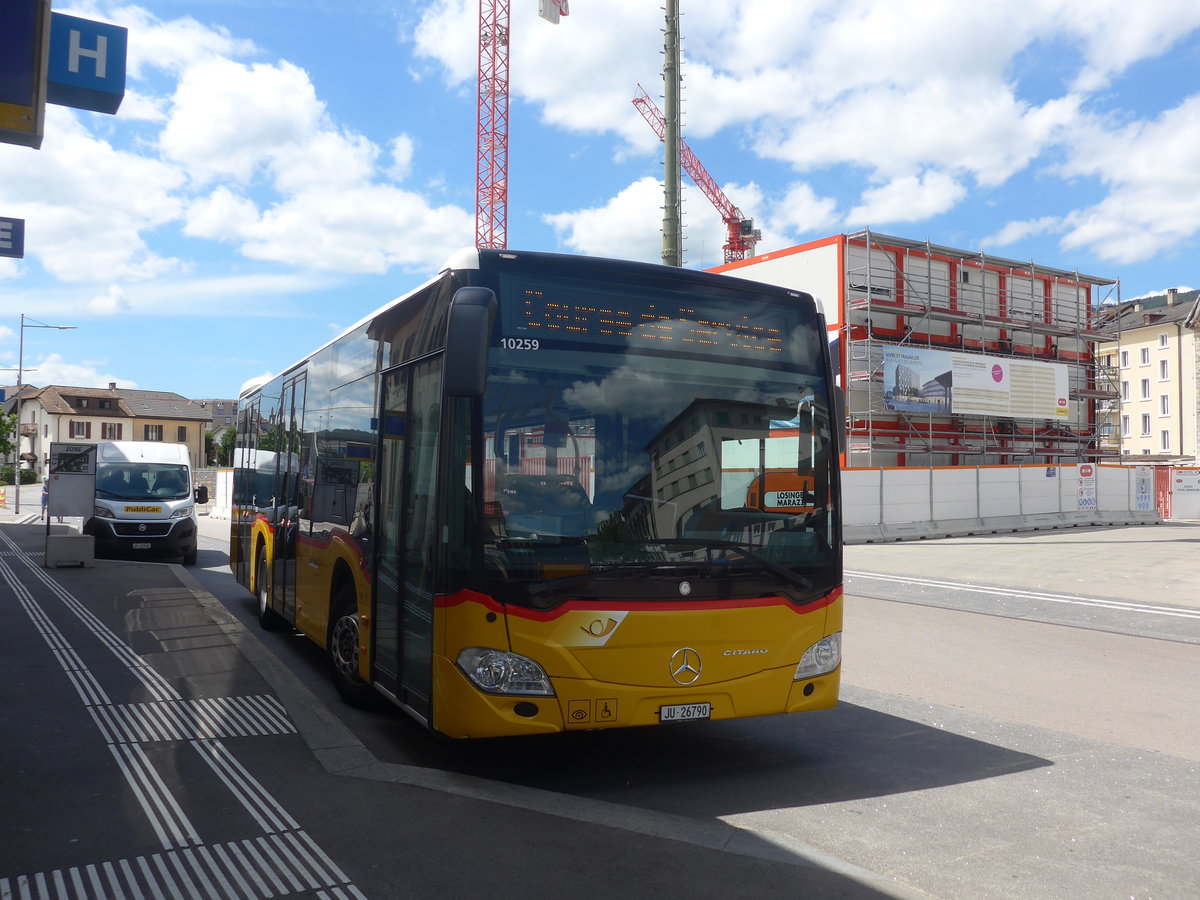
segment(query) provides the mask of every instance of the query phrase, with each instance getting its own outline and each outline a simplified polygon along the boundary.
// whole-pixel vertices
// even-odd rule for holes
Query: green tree
[[[15,448],[14,438],[16,427],[16,415],[6,415],[0,412],[0,460],[8,460]]]
[[[232,465],[233,451],[236,434],[233,428],[229,428],[222,434],[219,442],[216,448],[216,465],[220,467],[228,467]]]

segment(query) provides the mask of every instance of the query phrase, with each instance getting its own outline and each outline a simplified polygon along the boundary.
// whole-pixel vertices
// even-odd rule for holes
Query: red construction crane
[[[685,141],[680,140],[680,165],[716,208],[727,227],[727,241],[724,246],[724,261],[728,263],[744,259],[747,255],[754,256],[756,243],[761,239],[761,231],[755,229],[753,219],[745,216],[724,193],[697,158]],[[661,141],[665,140],[666,121],[662,112],[639,83],[637,94],[632,102],[655,132]]]
[[[510,0],[480,0],[478,59],[477,159],[476,184],[476,246],[482,248],[504,248],[507,244],[509,45]],[[568,15],[568,0],[539,0],[539,14],[556,24],[560,15]]]

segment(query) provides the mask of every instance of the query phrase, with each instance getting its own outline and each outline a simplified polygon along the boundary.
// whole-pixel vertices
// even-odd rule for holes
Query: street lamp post
[[[15,501],[14,510],[16,514],[20,515],[20,475],[21,453],[21,421],[23,366],[23,345],[24,329],[29,328],[42,328],[60,330],[73,330],[78,326],[56,325],[49,325],[21,314],[20,321],[19,349],[17,387],[17,392],[15,408],[16,416],[16,450],[13,473]]]

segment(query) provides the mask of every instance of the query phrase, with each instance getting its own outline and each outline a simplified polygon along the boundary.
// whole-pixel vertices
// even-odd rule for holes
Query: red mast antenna
[[[509,79],[509,40],[510,0],[480,0],[479,11],[476,200],[476,247],[499,249],[507,246]],[[568,0],[539,0],[539,14],[555,24],[559,16],[568,14]]]
[[[724,246],[724,262],[728,263],[754,256],[756,244],[761,238],[761,231],[755,229],[753,219],[745,216],[724,193],[697,158],[686,142],[680,139],[680,163],[682,168],[716,208],[727,228],[727,241]],[[665,140],[666,121],[662,112],[639,83],[636,95],[632,102],[657,135],[660,141]]]

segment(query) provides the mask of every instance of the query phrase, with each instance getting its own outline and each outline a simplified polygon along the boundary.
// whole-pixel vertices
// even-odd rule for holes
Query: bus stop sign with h
[[[0,7],[0,141],[39,149],[43,140],[45,103],[111,114],[116,113],[124,96],[128,32],[124,27],[51,12],[49,0],[5,0]]]

